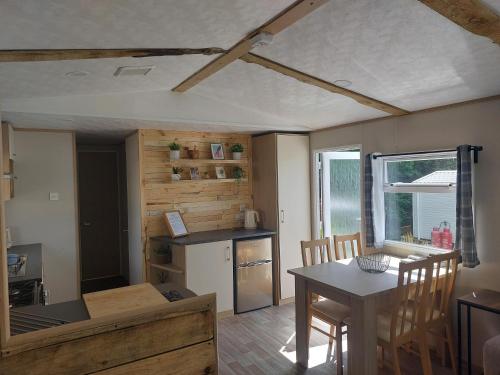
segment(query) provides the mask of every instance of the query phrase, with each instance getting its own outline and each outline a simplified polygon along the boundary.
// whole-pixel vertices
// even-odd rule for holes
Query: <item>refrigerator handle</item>
[[[280,211],[281,219],[281,223],[284,223],[285,219],[285,215],[284,210],[282,210]]]
[[[225,253],[225,260],[229,262],[230,260],[231,262],[231,253],[230,255],[231,251],[230,246],[226,246]]]

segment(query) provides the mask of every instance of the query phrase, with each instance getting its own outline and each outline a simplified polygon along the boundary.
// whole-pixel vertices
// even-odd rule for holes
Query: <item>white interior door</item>
[[[310,207],[310,174],[309,151],[309,137],[305,135],[278,135],[277,140],[278,184],[279,232],[281,299],[293,297],[295,290],[294,277],[286,272],[288,270],[302,266],[300,240],[311,240]]]

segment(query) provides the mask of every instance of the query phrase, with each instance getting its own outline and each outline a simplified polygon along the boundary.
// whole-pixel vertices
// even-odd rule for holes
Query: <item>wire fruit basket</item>
[[[371,273],[381,273],[385,272],[389,268],[390,262],[390,256],[382,253],[375,253],[377,254],[372,254],[364,256],[357,256],[356,259],[358,265],[360,269],[366,272]]]

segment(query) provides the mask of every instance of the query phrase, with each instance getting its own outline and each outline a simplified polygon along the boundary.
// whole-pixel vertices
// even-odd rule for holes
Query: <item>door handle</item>
[[[90,227],[91,225],[91,223],[89,222],[82,222],[82,226],[86,227]]]
[[[281,210],[280,213],[281,219],[281,223],[284,223],[285,219],[285,215],[284,210]]]
[[[225,260],[227,261],[231,261],[230,246],[227,246],[225,250]]]

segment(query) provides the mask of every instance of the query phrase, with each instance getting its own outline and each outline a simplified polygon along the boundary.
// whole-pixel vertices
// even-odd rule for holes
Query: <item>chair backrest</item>
[[[397,339],[401,341],[407,341],[416,335],[417,329],[424,326],[425,322],[425,313],[429,302],[432,279],[432,270],[433,264],[430,259],[426,259],[407,263],[400,263],[399,267],[398,284],[395,294],[395,299],[392,311],[390,333],[391,339]]]
[[[449,303],[454,291],[459,258],[460,258],[460,251],[453,251],[448,253],[430,256],[429,258],[433,264],[433,277],[430,294],[430,304],[428,310],[429,316],[425,317],[427,321],[436,320],[448,316],[449,310]]]
[[[331,251],[330,238],[327,237],[323,239],[308,241],[301,241],[301,245],[303,265],[305,267],[316,264],[318,260],[322,263],[329,262],[333,261]],[[309,256],[308,258],[307,250],[309,250]]]
[[[333,238],[334,248],[336,260],[344,259],[358,256],[362,255],[361,244],[361,236],[359,232],[353,234],[347,235],[334,235]],[[350,255],[349,255],[347,247],[348,242],[350,245]]]

